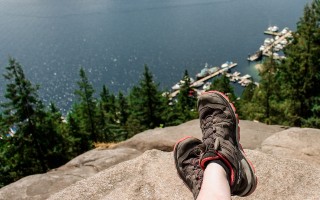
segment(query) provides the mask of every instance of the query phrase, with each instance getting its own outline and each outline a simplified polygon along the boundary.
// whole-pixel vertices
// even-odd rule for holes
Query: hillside
[[[44,174],[40,174],[26,177],[1,189],[0,194],[0,199],[123,199],[192,199],[192,195],[177,175],[173,162],[172,149],[176,141],[183,136],[190,135],[200,138],[201,134],[198,120],[194,120],[178,126],[145,131],[117,145],[111,149],[94,149],[75,158],[62,167]],[[291,128],[278,126],[270,126],[249,121],[240,121],[241,133],[241,142],[248,156],[254,163],[259,180],[257,190],[250,196],[242,199],[320,199],[320,168],[320,144],[316,141],[320,141],[320,130],[314,129]],[[232,199],[241,199],[237,196]]]

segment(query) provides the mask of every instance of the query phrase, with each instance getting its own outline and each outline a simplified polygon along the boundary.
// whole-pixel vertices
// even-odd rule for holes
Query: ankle
[[[220,160],[213,160],[207,163],[209,164],[205,165],[207,166],[206,169],[209,165],[213,166],[210,164],[215,164],[219,166],[220,166],[220,167],[224,172],[226,175],[226,177],[228,181],[228,182],[230,186],[230,170],[227,166],[223,161],[219,159]]]
[[[218,199],[221,200],[230,200],[230,189],[226,172],[222,166],[214,162],[210,162],[206,167],[205,172],[204,170],[203,181],[202,186],[199,194],[197,200],[209,200],[207,199],[214,200]]]

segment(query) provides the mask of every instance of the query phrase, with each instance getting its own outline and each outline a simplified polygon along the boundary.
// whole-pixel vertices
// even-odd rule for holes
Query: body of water
[[[312,0],[160,0],[67,0],[1,0],[0,5],[0,73],[4,74],[9,55],[15,58],[24,66],[25,75],[34,83],[41,86],[39,93],[44,102],[54,101],[61,109],[68,109],[75,100],[74,91],[77,87],[80,67],[84,67],[88,77],[92,82],[98,94],[104,84],[112,91],[116,93],[120,90],[125,92],[138,82],[146,63],[162,89],[170,89],[183,75],[185,69],[193,76],[202,69],[205,63],[218,66],[227,61],[239,62],[236,70],[244,74],[248,73],[257,79],[257,71],[246,60],[248,53],[256,52],[266,36],[262,33],[269,25],[276,25],[281,28],[286,27],[295,30],[296,23],[302,15],[304,6]],[[6,81],[1,76],[0,81],[0,94],[4,95]],[[0,98],[3,102],[3,95]]]

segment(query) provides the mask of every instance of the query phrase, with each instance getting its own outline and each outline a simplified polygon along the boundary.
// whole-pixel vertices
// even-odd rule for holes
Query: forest
[[[184,83],[175,99],[170,98],[167,92],[159,90],[159,84],[154,82],[152,73],[146,64],[141,79],[136,86],[132,87],[127,95],[120,91],[116,94],[111,93],[105,84],[98,95],[87,77],[84,68],[80,69],[75,93],[77,100],[72,106],[67,115],[63,116],[58,107],[52,101],[49,106],[44,104],[37,94],[40,86],[32,84],[25,75],[21,64],[13,58],[10,58],[3,76],[7,82],[4,96],[7,100],[0,105],[0,188],[29,175],[46,172],[62,165],[74,157],[94,148],[101,143],[116,143],[127,139],[145,130],[161,127],[175,126],[198,117],[196,105],[197,98],[190,84],[190,79],[187,69],[182,78]],[[224,75],[214,80],[209,90],[218,90],[227,94],[236,107],[241,120],[256,120],[263,123],[302,127],[320,128],[320,0],[315,0],[310,4],[306,5],[302,16],[298,22],[291,42],[284,50],[286,59],[276,61],[272,56],[264,60],[260,75],[261,79],[258,86],[252,83],[243,92],[240,98],[236,96],[228,78]]]

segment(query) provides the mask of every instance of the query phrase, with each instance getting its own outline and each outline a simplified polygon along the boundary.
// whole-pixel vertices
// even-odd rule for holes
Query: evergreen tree
[[[97,130],[99,130],[101,139],[100,141],[114,141],[114,134],[112,130],[112,125],[116,123],[115,107],[115,105],[113,101],[113,94],[110,94],[109,89],[104,84],[102,90],[100,94],[100,99],[98,104],[99,108],[98,113],[98,123]]]
[[[62,136],[55,127],[55,125],[48,120],[49,116],[48,112],[46,112],[42,103],[39,99],[37,94],[38,86],[34,86],[25,76],[20,64],[10,57],[9,64],[6,68],[7,72],[4,76],[8,82],[5,95],[9,102],[2,103],[3,113],[1,122],[5,128],[1,130],[2,134],[0,153],[0,173],[4,175],[0,177],[0,185],[4,185],[30,174],[41,173],[46,172],[47,170],[57,166],[56,160],[65,157],[63,150],[59,145],[63,140]],[[9,131],[14,133],[12,136],[6,136]]]
[[[177,104],[174,106],[177,106],[179,115],[181,116],[177,117],[182,120],[182,122],[188,121],[189,120],[194,119],[197,117],[196,106],[196,93],[192,87],[191,89],[191,82],[188,73],[187,69],[185,72],[182,80],[183,84],[181,85],[179,93],[177,97]]]
[[[165,93],[164,98],[164,103],[165,107],[164,108],[164,113],[163,118],[165,126],[175,126],[183,123],[185,119],[185,118],[181,112],[181,108],[176,101],[169,96],[169,93]]]
[[[257,87],[252,81],[243,91],[241,96],[240,103],[240,112],[238,113],[240,118],[243,119],[250,119],[250,120],[255,119],[255,117],[251,115],[254,115],[254,112],[251,110],[255,109],[252,107],[257,105],[255,104],[253,104],[253,98],[255,91],[257,88]]]
[[[131,112],[127,121],[135,125],[135,131],[150,129],[157,127],[162,123],[163,100],[160,92],[158,89],[158,85],[154,83],[152,74],[151,74],[147,65],[145,65],[144,70],[143,77],[140,81],[139,86],[132,89],[129,96],[129,105]]]
[[[79,116],[80,124],[81,128],[83,129],[85,133],[89,135],[90,140],[93,142],[97,142],[98,140],[98,136],[96,130],[96,100],[93,96],[95,91],[94,90],[91,83],[89,81],[87,77],[83,68],[81,68],[80,71],[80,79],[77,83],[79,87],[80,88],[74,92],[78,96],[79,100],[78,108],[75,110]]]
[[[256,118],[258,120],[264,122],[268,124],[278,123],[282,121],[283,117],[281,110],[280,104],[282,100],[281,101],[280,85],[278,81],[277,82],[279,63],[273,58],[273,50],[271,55],[263,64],[262,70],[260,72],[261,80],[257,92],[254,96],[254,100],[258,103],[256,105],[261,112],[257,111],[254,113],[261,116]]]
[[[37,120],[36,119],[37,124],[38,132],[45,136],[45,140],[41,141],[41,145],[46,149],[46,153],[44,157],[49,168],[50,169],[58,167],[62,165],[72,158],[72,152],[69,150],[70,146],[70,142],[67,136],[65,129],[66,124],[63,121],[62,115],[59,110],[54,103],[51,103],[48,111],[38,113]]]
[[[129,112],[129,116],[128,118],[126,127],[128,128],[128,137],[130,137],[137,133],[142,132],[142,131],[147,129],[147,126],[142,123],[144,115],[144,111],[140,108],[143,107],[143,102],[141,98],[141,94],[140,92],[141,90],[142,89],[137,86],[134,86],[131,90],[129,96],[128,95]]]
[[[213,81],[210,87],[210,90],[216,90],[225,94],[228,96],[231,102],[235,103],[236,99],[236,95],[235,95],[233,87],[230,85],[230,81],[228,77],[224,74],[222,76],[215,79]]]
[[[319,69],[320,53],[320,22],[319,14],[320,8],[318,0],[314,0],[311,4],[305,7],[303,16],[297,24],[297,31],[293,35],[293,41],[288,46],[285,51],[287,58],[279,68],[279,78],[282,89],[282,93],[285,99],[285,113],[286,119],[289,123],[289,125],[300,126],[309,125],[318,127],[319,122],[316,122],[318,117],[319,109],[320,87],[320,73]]]
[[[70,146],[70,150],[72,154],[74,157],[78,155],[91,149],[93,145],[92,144],[92,140],[90,140],[90,137],[88,133],[84,131],[81,127],[81,121],[77,111],[76,111],[78,106],[75,104],[69,113],[67,117],[67,130],[69,138],[71,144]]]
[[[123,94],[121,93],[123,92],[119,92],[118,95],[117,105],[118,115],[119,122],[122,127],[125,127],[126,123],[127,122],[129,113],[128,112],[129,106],[127,100]]]

